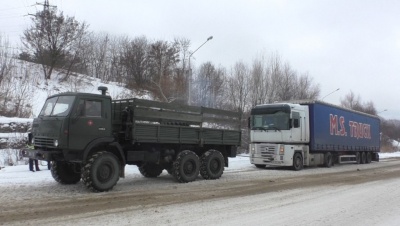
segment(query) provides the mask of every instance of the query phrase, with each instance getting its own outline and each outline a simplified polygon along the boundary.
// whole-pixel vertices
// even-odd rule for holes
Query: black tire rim
[[[97,172],[97,177],[98,181],[102,183],[107,182],[112,178],[112,175],[114,175],[115,170],[112,163],[108,161],[106,162],[105,162],[100,166],[98,171]]]
[[[210,163],[210,171],[215,174],[219,172],[221,168],[221,162],[216,158],[215,158],[211,160]]]
[[[188,176],[192,176],[194,173],[196,168],[196,164],[194,160],[191,159],[187,161],[183,164],[183,173]]]

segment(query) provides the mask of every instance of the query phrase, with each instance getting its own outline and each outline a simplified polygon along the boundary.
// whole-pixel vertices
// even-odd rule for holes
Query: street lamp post
[[[321,99],[321,101],[328,96],[334,93],[335,92],[340,90],[340,88],[337,89],[326,95]]]
[[[187,89],[188,99],[187,104],[190,105],[191,101],[191,88],[192,72],[191,67],[190,60],[193,54],[197,51],[204,45],[213,38],[213,36],[209,36],[206,41],[202,44],[194,51],[189,55],[188,64],[189,64],[188,77],[187,81],[188,79]]]

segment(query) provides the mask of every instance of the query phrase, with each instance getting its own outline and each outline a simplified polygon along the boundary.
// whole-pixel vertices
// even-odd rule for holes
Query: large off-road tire
[[[372,162],[372,157],[371,152],[367,152],[366,155],[366,163],[368,164]]]
[[[224,157],[223,157],[222,153],[216,150],[209,150],[202,155],[201,160],[200,172],[201,176],[205,179],[216,179],[220,178],[223,173],[225,165]]]
[[[87,188],[93,191],[100,192],[108,191],[112,189],[116,184],[119,179],[120,171],[121,167],[120,166],[120,162],[117,157],[113,154],[109,152],[99,152],[92,155],[85,164],[82,169],[82,179],[84,183]]]
[[[173,175],[178,181],[182,183],[186,183],[194,181],[197,177],[199,175],[200,165],[199,157],[193,152],[188,150],[184,150],[186,151],[183,151],[178,154],[176,159],[173,163]]]
[[[295,153],[293,157],[293,170],[298,171],[302,170],[303,168],[303,158],[301,154],[302,153]]]
[[[333,157],[331,153],[329,152],[327,152],[324,156],[324,165],[325,167],[330,168],[333,166]]]
[[[366,153],[365,152],[361,152],[361,158],[360,162],[361,164],[365,164],[366,162]]]
[[[81,178],[81,175],[79,171],[78,171],[80,167],[76,167],[78,166],[74,165],[78,163],[70,163],[63,161],[53,161],[52,163],[51,172],[52,176],[58,183],[65,184],[75,184],[79,182]]]
[[[162,173],[163,169],[164,168],[159,165],[154,163],[143,163],[138,167],[140,172],[144,177],[151,178],[155,178],[159,176]]]

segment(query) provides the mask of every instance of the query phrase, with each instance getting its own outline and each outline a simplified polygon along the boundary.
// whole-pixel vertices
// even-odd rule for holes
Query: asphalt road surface
[[[296,172],[289,169],[259,169],[252,167],[235,171],[226,171],[219,180],[207,181],[202,179],[186,184],[178,184],[166,173],[155,179],[136,177],[121,179],[112,191],[105,193],[92,193],[84,189],[81,182],[76,185],[61,185],[50,180],[33,188],[26,184],[0,190],[0,225],[161,225],[301,225],[398,225],[400,208],[400,159],[386,159],[382,161],[364,165],[346,164],[336,165],[332,168],[309,168]]]

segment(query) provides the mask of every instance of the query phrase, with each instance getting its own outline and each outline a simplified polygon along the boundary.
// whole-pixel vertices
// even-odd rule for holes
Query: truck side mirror
[[[250,117],[249,116],[247,122],[248,120],[248,129],[250,129],[250,125],[251,125],[250,121]]]

